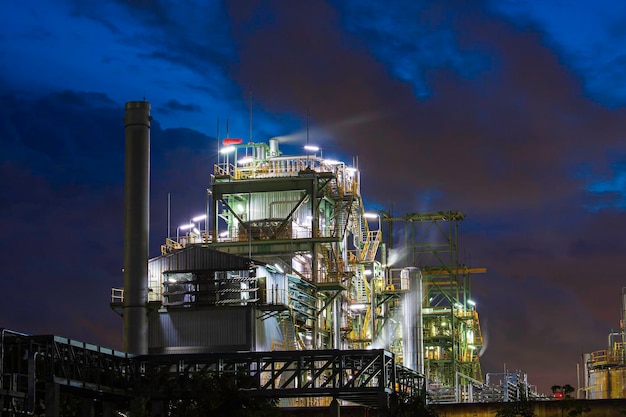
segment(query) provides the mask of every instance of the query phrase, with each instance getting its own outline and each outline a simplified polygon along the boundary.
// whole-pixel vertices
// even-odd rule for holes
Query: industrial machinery
[[[358,164],[323,158],[319,149],[308,144],[299,155],[283,155],[278,137],[263,143],[224,138],[207,192],[205,212],[169,231],[158,257],[148,260],[150,105],[144,101],[126,103],[126,158],[124,288],[113,288],[111,306],[123,319],[124,353],[54,336],[34,336],[3,329],[0,344],[0,403],[9,416],[33,412],[42,395],[48,410],[57,412],[62,389],[77,389],[85,396],[106,392],[110,399],[132,396],[147,374],[158,372],[189,378],[196,371],[243,374],[255,379],[257,393],[288,401],[286,405],[328,405],[338,414],[338,400],[388,410],[397,399],[406,401],[427,391],[432,402],[477,402],[529,397],[525,375],[505,373],[498,386],[483,383],[479,360],[482,338],[476,304],[471,297],[471,274],[486,272],[485,268],[471,268],[459,261],[458,227],[465,217],[458,211],[415,213],[398,216],[383,211],[367,212],[364,207]],[[103,415],[111,415],[112,405],[103,403]]]
[[[323,158],[317,148],[307,145],[301,155],[285,156],[276,137],[267,143],[249,143],[229,138],[223,140],[218,163],[214,167],[204,214],[176,228],[176,235],[167,237],[160,257],[149,260],[149,297],[150,301],[148,353],[208,352],[238,350],[385,349],[395,354],[397,361],[426,376],[429,389],[440,402],[457,401],[458,388],[482,380],[478,354],[482,344],[478,315],[470,294],[470,274],[486,271],[466,267],[458,260],[458,226],[464,216],[456,211],[416,214],[396,218],[382,211],[366,212],[360,190],[360,173],[357,166]],[[404,222],[404,257],[398,258],[391,239],[393,226]],[[387,232],[388,241],[383,245],[383,231]]]
[[[584,364],[583,373],[583,377],[584,385],[582,389],[585,398],[590,399],[621,399],[626,398],[626,352],[625,348],[626,338],[626,288],[622,288],[622,305],[620,325],[620,331],[608,333],[608,338],[607,349],[600,350],[589,353],[583,355]]]

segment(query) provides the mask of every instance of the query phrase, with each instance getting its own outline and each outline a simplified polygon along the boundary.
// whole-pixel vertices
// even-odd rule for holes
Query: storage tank
[[[593,369],[589,371],[588,399],[617,399],[626,398],[626,367],[619,367],[615,368]]]

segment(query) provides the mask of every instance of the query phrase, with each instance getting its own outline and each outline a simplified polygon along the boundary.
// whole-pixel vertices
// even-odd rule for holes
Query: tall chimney
[[[125,125],[125,180],[124,239],[124,288],[123,311],[123,348],[125,352],[133,354],[148,354],[148,319],[147,315],[148,289],[148,263],[150,163],[150,103],[143,101],[126,102]]]

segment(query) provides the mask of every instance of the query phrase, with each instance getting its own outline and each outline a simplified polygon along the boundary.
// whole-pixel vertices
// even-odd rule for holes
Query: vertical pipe
[[[124,249],[123,345],[125,351],[132,354],[148,354],[148,328],[147,311],[148,277],[149,203],[150,171],[150,103],[143,101],[126,102],[125,132],[126,140],[125,174]]]
[[[403,362],[404,366],[408,367],[424,375],[424,356],[423,333],[422,298],[422,275],[420,270],[414,267],[408,267],[401,270],[402,278],[408,278],[409,284],[409,291],[404,295],[403,310],[403,327],[402,331],[403,337]]]
[[[377,301],[375,285],[375,273],[374,266],[372,263],[372,275],[370,281],[370,330],[371,334],[370,339],[370,347],[371,349],[376,341],[376,330],[377,306]]]
[[[622,333],[626,333],[626,287],[622,287],[622,306],[621,327]],[[626,342],[624,336],[622,342]]]
[[[332,349],[341,349],[341,335],[340,331],[341,325],[341,303],[339,295],[333,300],[332,317],[332,338],[333,336],[332,345]]]
[[[212,205],[213,224],[212,227],[213,227],[212,232],[212,243],[217,243],[218,239],[218,235],[219,231],[218,232],[219,219],[218,214],[219,216],[218,209],[218,198],[215,197],[217,196],[212,195],[212,201],[211,199]]]
[[[205,215],[205,229],[206,239],[202,241],[204,242],[202,243],[209,243],[209,234],[211,229],[210,227],[210,223],[211,219],[210,218],[209,201],[211,193],[211,190],[207,188],[206,192]]]

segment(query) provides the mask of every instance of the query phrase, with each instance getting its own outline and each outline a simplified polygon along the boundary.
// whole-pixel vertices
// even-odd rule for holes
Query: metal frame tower
[[[474,303],[471,298],[471,273],[487,272],[485,268],[470,268],[461,261],[459,255],[459,225],[464,219],[464,215],[458,211],[442,211],[438,212],[412,213],[402,217],[383,216],[383,221],[389,222],[388,246],[392,247],[392,232],[394,222],[402,222],[404,227],[403,234],[403,244],[406,249],[405,266],[414,266],[421,270],[423,277],[423,290],[422,309],[423,319],[424,367],[430,391],[436,394],[440,392],[442,399],[455,393],[458,384],[464,384],[468,377],[475,380],[482,380],[482,376],[478,354],[482,345],[482,338],[478,316]]]

